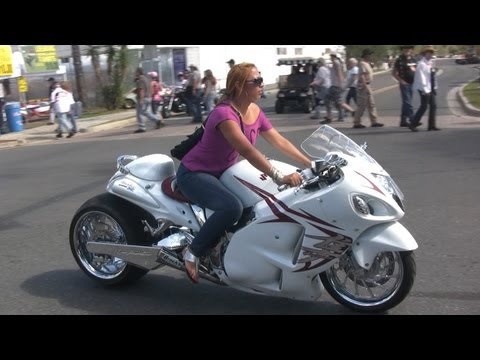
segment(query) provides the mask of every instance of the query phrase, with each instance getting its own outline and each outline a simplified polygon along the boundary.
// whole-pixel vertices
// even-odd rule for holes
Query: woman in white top
[[[435,70],[432,58],[435,51],[436,51],[431,44],[423,47],[421,53],[424,57],[417,63],[413,86],[413,91],[417,90],[419,92],[421,99],[421,104],[414,116],[409,127],[411,131],[415,132],[419,131],[416,128],[421,125],[420,121],[428,106],[429,108],[428,130],[436,131],[441,129],[436,127],[436,93],[437,85],[435,77]]]

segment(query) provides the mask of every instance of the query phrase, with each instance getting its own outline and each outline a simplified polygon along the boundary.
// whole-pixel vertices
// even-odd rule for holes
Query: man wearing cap
[[[435,50],[432,45],[423,46],[421,53],[424,57],[418,62],[414,78],[413,89],[418,91],[420,95],[421,104],[414,116],[409,127],[411,131],[415,132],[419,131],[416,129],[420,124],[420,120],[426,111],[428,105],[429,109],[428,130],[432,131],[441,130],[436,127],[436,91],[437,87],[435,69],[432,59]]]
[[[410,125],[409,121],[411,121],[414,113],[412,104],[413,88],[412,89],[416,67],[416,61],[412,55],[414,46],[412,45],[403,45],[399,47],[402,51],[402,53],[396,60],[392,72],[393,77],[399,82],[402,102],[401,115],[400,127],[407,127]]]
[[[232,59],[230,59],[230,60],[226,62],[229,66],[230,70],[235,64],[235,61]]]
[[[373,91],[371,85],[373,78],[373,71],[370,65],[371,56],[374,52],[369,49],[364,49],[361,56],[361,60],[358,65],[359,69],[357,87],[357,108],[355,112],[354,123],[353,128],[358,129],[366,127],[361,124],[361,118],[366,108],[368,111],[372,127],[382,127],[384,123],[378,123],[377,120],[378,117],[375,102],[373,96]]]
[[[52,77],[51,77],[47,80],[49,84],[48,91],[48,96],[50,100],[51,96],[51,95],[53,92],[57,87],[57,81]],[[55,112],[53,103],[50,103],[50,107],[49,122],[46,123],[49,125],[53,125],[55,122],[55,118],[56,114]]]

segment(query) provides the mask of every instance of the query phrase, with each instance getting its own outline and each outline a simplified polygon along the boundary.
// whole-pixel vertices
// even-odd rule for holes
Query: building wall
[[[236,63],[247,62],[254,63],[262,74],[265,80],[266,87],[277,84],[279,76],[289,74],[291,69],[287,66],[278,66],[276,65],[279,58],[294,57],[311,57],[318,58],[324,56],[328,57],[329,50],[336,51],[343,51],[344,46],[338,45],[178,45],[175,47],[182,47],[186,49],[187,59],[187,65],[193,64],[197,66],[203,75],[204,70],[211,69],[218,82],[218,87],[225,87],[226,77],[230,68],[226,62],[230,59],[234,59]],[[277,49],[285,49],[285,54],[279,55]],[[173,46],[158,45],[159,48],[170,48]],[[132,48],[141,48],[141,45],[133,45]]]

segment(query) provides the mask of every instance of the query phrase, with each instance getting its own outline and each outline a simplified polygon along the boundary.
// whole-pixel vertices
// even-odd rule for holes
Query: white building
[[[230,59],[234,59],[236,63],[247,62],[255,63],[263,77],[267,86],[277,83],[280,75],[290,74],[290,66],[277,66],[278,59],[283,58],[308,57],[318,58],[326,56],[331,51],[336,51],[344,54],[344,45],[173,45],[157,45],[157,57],[152,59],[144,55],[144,60],[150,60],[159,61],[152,67],[158,66],[162,82],[173,83],[175,75],[192,64],[196,65],[201,72],[210,69],[218,80],[220,88],[225,87],[226,78],[229,68],[226,62]],[[144,45],[129,45],[129,49],[143,49]]]

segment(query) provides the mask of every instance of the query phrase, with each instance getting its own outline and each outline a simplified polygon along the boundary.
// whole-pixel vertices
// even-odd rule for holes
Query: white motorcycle
[[[304,181],[296,188],[278,187],[272,179],[243,160],[222,173],[221,181],[242,200],[245,210],[241,219],[223,235],[209,256],[200,259],[200,278],[251,293],[313,301],[319,298],[325,288],[334,299],[349,308],[364,312],[381,312],[396,306],[406,297],[413,286],[416,270],[413,252],[418,246],[409,231],[398,222],[404,215],[403,194],[387,172],[360,146],[338,131],[326,125],[320,127],[302,143],[303,150],[313,158],[312,168],[301,171]],[[180,193],[176,187],[174,161],[163,153],[144,156],[125,155],[117,159],[117,171],[109,181],[106,193],[94,197],[81,206],[73,218],[70,229],[71,250],[80,268],[90,277],[103,284],[112,285],[135,281],[151,270],[165,265],[185,272],[182,250],[188,246],[212,211],[193,204]],[[283,162],[269,160],[284,173],[292,173],[296,168]]]

